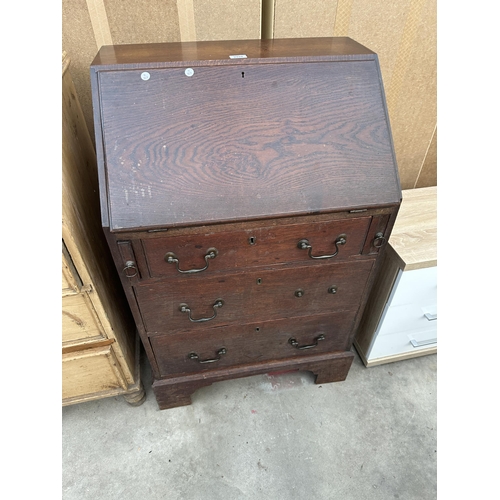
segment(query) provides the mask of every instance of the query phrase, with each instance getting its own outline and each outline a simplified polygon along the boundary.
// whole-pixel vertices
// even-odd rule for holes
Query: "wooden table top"
[[[437,186],[402,191],[403,199],[389,242],[393,248],[403,260],[405,264],[404,270],[408,270],[437,266]]]

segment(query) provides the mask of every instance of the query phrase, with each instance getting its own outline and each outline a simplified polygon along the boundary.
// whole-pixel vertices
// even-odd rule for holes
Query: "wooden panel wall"
[[[378,53],[384,82],[402,187],[404,189],[437,185],[437,87],[436,83],[437,63],[437,0],[307,0],[63,0],[63,49],[71,56],[73,78],[89,129],[93,136],[93,125],[89,73],[90,64],[100,45],[136,43],[228,39],[280,38],[328,36],[349,36]]]

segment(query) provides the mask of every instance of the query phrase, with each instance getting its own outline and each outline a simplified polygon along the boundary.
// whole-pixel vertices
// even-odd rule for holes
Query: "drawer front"
[[[99,393],[119,388],[126,389],[127,385],[126,381],[119,368],[119,364],[110,345],[104,347],[94,348],[62,355],[62,395],[63,399]]]
[[[437,267],[426,268],[402,272],[396,283],[394,292],[379,328],[378,335],[385,335],[400,332],[418,331],[424,329],[432,328],[432,324],[436,324],[437,312]]]
[[[427,351],[437,349],[437,321],[435,321],[420,329],[414,329],[410,331],[401,331],[379,336],[377,337],[373,346],[367,359],[369,361],[402,355],[409,355],[416,354],[422,351],[429,352]]]
[[[282,268],[271,270],[261,270],[207,277],[203,280],[179,279],[172,282],[142,283],[135,287],[136,296],[146,329],[150,333],[177,330],[192,330],[234,324],[240,325],[258,320],[267,321],[290,317],[297,317],[336,312],[344,310],[357,310],[363,292],[373,264],[372,259],[360,261],[331,264],[315,267]]]
[[[228,271],[236,269],[287,263],[323,263],[327,260],[339,261],[361,253],[372,217],[364,217],[322,222],[293,224],[280,226],[263,227],[246,230],[222,232],[210,232],[199,234],[146,239],[142,241],[151,277],[182,276],[188,273],[209,275],[217,271]],[[320,259],[311,257],[333,256],[329,259]]]
[[[400,272],[391,297],[377,330],[374,342],[367,359],[372,360],[400,354],[407,354],[429,349],[437,346],[437,266],[409,271]]]
[[[161,376],[198,372],[220,367],[225,367],[327,352],[344,351],[356,312],[344,312],[331,315],[302,318],[298,320],[284,320],[249,324],[241,326],[229,326],[199,331],[193,334],[177,333],[151,337],[150,339],[159,368]]]
[[[62,339],[63,343],[74,342],[94,339],[101,339],[106,338],[99,320],[95,311],[86,293],[81,293],[74,295],[69,295],[62,297]]]

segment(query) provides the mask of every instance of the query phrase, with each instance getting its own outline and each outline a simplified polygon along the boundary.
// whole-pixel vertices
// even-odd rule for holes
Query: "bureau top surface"
[[[181,226],[306,214],[400,204],[401,194],[378,61],[374,53],[348,38],[327,38],[154,44],[102,47],[92,66],[92,77],[103,221],[113,231],[148,228]]]
[[[256,60],[269,62],[286,60],[293,60],[306,58],[310,60],[355,59],[375,59],[375,53],[357,42],[347,37],[280,39],[263,40],[205,41],[144,44],[130,44],[101,47],[93,62],[91,67],[127,67],[152,65],[150,67],[181,64],[185,62],[204,64],[209,61],[216,61],[220,64],[237,62],[243,64]]]

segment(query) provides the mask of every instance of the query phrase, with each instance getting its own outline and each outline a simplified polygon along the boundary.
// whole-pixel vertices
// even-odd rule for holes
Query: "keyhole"
[[[245,74],[243,71],[241,74],[243,79]]]
[[[249,238],[249,243],[250,245],[254,245],[256,241],[256,238],[252,236],[252,237]]]

